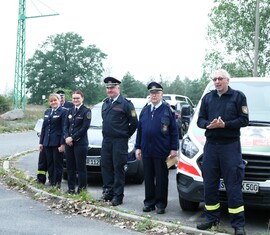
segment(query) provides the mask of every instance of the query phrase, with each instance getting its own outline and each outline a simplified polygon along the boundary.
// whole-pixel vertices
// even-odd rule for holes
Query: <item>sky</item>
[[[26,59],[31,58],[36,50],[49,36],[62,33],[73,32],[79,34],[85,41],[85,46],[95,44],[100,50],[108,55],[104,63],[105,72],[104,76],[113,76],[121,80],[126,73],[130,72],[134,79],[146,82],[152,79],[159,81],[160,75],[165,80],[173,81],[178,74],[182,78],[196,79],[200,77],[202,72],[201,68],[207,46],[206,40],[208,19],[207,15],[211,9],[214,0],[87,0],[26,0],[26,17],[56,13],[60,15],[37,18],[30,18],[26,20]],[[13,89],[14,85],[18,17],[19,0],[2,1],[0,19],[2,31],[0,39],[0,94],[4,94]]]

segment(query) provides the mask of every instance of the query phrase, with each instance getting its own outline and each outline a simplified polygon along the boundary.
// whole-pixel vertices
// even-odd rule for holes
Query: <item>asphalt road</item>
[[[159,215],[154,212],[148,213],[143,213],[142,211],[144,195],[144,184],[139,185],[127,184],[125,188],[125,196],[123,205],[118,206],[118,209],[139,215],[145,216],[147,214],[154,218],[165,221],[179,222],[181,225],[188,226],[195,228],[197,223],[204,220],[202,211],[203,209],[203,204],[197,212],[186,212],[181,210],[178,199],[178,194],[176,186],[176,170],[172,169],[170,172],[169,195],[168,200],[168,206],[164,215]],[[259,210],[252,208],[246,208],[246,228],[247,234],[252,234],[256,235],[269,234],[270,220],[269,211],[265,210]],[[14,139],[20,138],[20,141],[25,142],[25,146],[28,146],[23,150],[33,149],[37,147],[38,139],[35,134],[35,132],[29,132],[22,134],[9,134],[2,138],[0,134],[0,155],[2,155],[2,144],[1,139],[7,143]],[[23,170],[30,175],[35,176],[37,168],[38,152],[34,152],[21,157],[17,164],[19,168]],[[100,178],[90,178],[88,184],[88,193],[92,195],[96,199],[100,197],[102,192],[102,183]],[[222,205],[222,209],[221,228],[229,233],[233,233],[233,229],[230,227],[229,218],[226,205]],[[67,188],[65,179],[62,184],[63,191]],[[21,149],[18,143],[16,143],[16,148]],[[5,147],[10,149],[10,144],[6,144]]]
[[[14,191],[7,188],[0,182],[0,232],[1,235],[77,235],[75,234],[86,235],[92,234],[99,235],[109,234],[118,235],[125,235],[129,234],[132,235],[143,234],[141,233],[132,231],[111,225],[102,221],[85,218],[81,216],[68,216],[64,214],[60,214],[56,211],[49,210],[46,205],[30,198],[22,192]],[[38,143],[35,132],[27,132],[23,133],[5,134],[0,134],[0,155],[1,157],[15,154],[24,151],[36,148]],[[37,166],[37,159],[33,159],[33,166]]]

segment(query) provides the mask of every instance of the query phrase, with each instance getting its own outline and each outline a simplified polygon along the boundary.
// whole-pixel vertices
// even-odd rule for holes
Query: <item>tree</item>
[[[102,60],[108,56],[94,45],[90,45],[86,47],[82,47],[84,41],[82,37],[75,33],[70,32],[65,34],[58,34],[53,36],[49,36],[45,42],[35,51],[34,56],[27,61],[26,71],[28,80],[26,86],[31,96],[29,100],[30,103],[40,103],[42,95],[49,96],[49,94],[61,87],[68,90],[80,90],[84,92],[85,96],[85,102],[91,104],[95,103],[100,100],[100,96],[102,88],[101,81],[101,77],[104,70],[103,67]]]
[[[203,66],[205,71],[205,76],[209,76],[216,68],[223,68],[228,70],[231,75],[236,77],[247,76],[252,76],[253,74],[254,61],[256,9],[256,1],[252,0],[214,0],[215,5],[209,15],[210,23],[208,27],[208,37],[210,42],[213,46],[207,53],[205,57],[205,62]],[[270,50],[270,17],[269,19],[270,10],[269,6],[270,0],[261,0],[260,5],[260,18],[259,41],[258,64],[258,76],[265,76],[270,74],[269,56]]]
[[[121,84],[121,92],[123,96],[131,98],[145,98],[147,95],[148,94],[146,86],[141,82],[137,80],[135,80],[133,76],[128,72],[123,78]]]

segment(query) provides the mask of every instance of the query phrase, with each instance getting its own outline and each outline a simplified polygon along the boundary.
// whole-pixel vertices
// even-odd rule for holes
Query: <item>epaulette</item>
[[[102,102],[104,102],[108,100],[109,98],[110,97],[106,97],[105,100],[104,98]]]
[[[126,98],[124,98],[126,101],[130,102],[132,101]]]

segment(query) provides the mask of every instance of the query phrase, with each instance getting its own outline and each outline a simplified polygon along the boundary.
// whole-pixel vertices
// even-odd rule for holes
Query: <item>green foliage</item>
[[[123,78],[121,84],[121,92],[123,96],[131,98],[145,98],[147,95],[148,94],[146,86],[141,82],[134,79],[134,77],[129,73],[127,73]]]
[[[0,114],[3,113],[4,113],[10,110],[11,106],[11,98],[9,97],[4,96],[0,95]]]
[[[146,231],[152,229],[154,226],[153,222],[151,220],[147,219],[143,220],[142,220],[136,225],[136,229],[139,231]]]
[[[84,39],[77,34],[70,32],[65,34],[58,34],[53,36],[49,36],[45,42],[35,51],[34,56],[27,61],[26,69],[28,80],[26,86],[29,93],[31,93],[30,103],[35,103],[39,104],[43,101],[41,98],[43,94],[47,98],[52,93],[60,88],[70,91],[79,90],[83,91],[85,95],[85,103],[89,103],[91,104],[98,100],[97,95],[98,96],[100,88],[100,81],[103,71],[104,71],[102,61],[108,56],[94,45],[90,45],[86,47],[82,46]]]
[[[204,69],[204,73],[209,75],[215,70],[221,68],[228,70],[230,74],[234,77],[253,76],[254,61],[255,41],[256,8],[256,1],[252,0],[241,1],[237,0],[215,0],[215,5],[209,15],[210,23],[208,27],[208,37],[209,41],[213,46],[207,53],[205,57]],[[269,6],[270,0],[260,0],[260,19],[259,40],[258,63],[258,76],[266,76],[270,74],[269,56],[270,50],[270,17],[269,19],[270,10]]]

